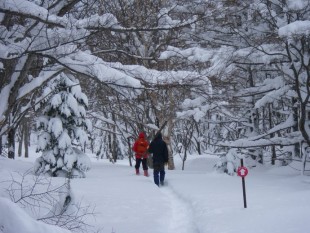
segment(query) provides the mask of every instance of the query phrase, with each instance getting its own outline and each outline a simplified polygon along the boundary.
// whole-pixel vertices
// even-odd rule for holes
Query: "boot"
[[[137,175],[141,174],[139,173],[139,169],[136,169],[136,175]]]
[[[149,176],[148,171],[149,170],[144,170],[144,176],[148,177]]]

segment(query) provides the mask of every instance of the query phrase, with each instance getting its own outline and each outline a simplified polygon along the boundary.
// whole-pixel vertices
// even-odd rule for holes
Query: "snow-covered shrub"
[[[237,148],[231,148],[227,153],[221,156],[219,160],[215,166],[216,170],[222,172],[226,173],[229,175],[234,175],[236,172],[239,166],[241,166],[241,159],[245,160],[244,161],[244,166],[249,167],[254,167],[256,166],[256,162],[249,156],[245,156],[245,154],[240,152],[239,152]]]
[[[234,175],[239,164],[239,160],[237,149],[233,148],[229,150],[226,155],[221,156],[219,161],[218,162],[215,166],[218,171],[224,172],[230,175]]]
[[[51,82],[49,88],[54,93],[48,100],[42,116],[37,119],[37,128],[38,132],[37,151],[42,151],[42,156],[36,160],[34,168],[36,174],[47,174],[51,176],[80,177],[85,177],[85,172],[90,169],[90,159],[80,150],[72,145],[84,146],[88,141],[89,133],[91,129],[91,125],[90,121],[86,119],[86,108],[88,104],[88,100],[86,96],[82,91],[78,81],[72,75],[62,73]]]

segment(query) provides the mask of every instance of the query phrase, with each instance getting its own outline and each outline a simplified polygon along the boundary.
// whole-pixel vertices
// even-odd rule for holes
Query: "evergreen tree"
[[[91,125],[90,121],[86,119],[86,108],[88,104],[88,100],[86,95],[82,91],[79,83],[72,75],[61,73],[50,85],[49,90],[53,91],[51,96],[48,100],[42,116],[37,119],[38,140],[37,151],[42,151],[42,156],[37,159],[35,165],[35,174],[48,174],[52,176],[77,177],[85,177],[84,172],[90,169],[90,160],[77,146],[83,147],[88,140],[88,134],[91,129]]]

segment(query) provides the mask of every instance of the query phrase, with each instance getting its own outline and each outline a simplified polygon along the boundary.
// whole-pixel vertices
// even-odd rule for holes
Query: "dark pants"
[[[165,176],[164,164],[154,164],[154,183],[159,186],[159,180],[161,183],[164,182]]]
[[[138,169],[139,169],[141,163],[142,161],[143,170],[148,170],[147,163],[147,159],[145,158],[136,158],[136,163],[135,168]]]

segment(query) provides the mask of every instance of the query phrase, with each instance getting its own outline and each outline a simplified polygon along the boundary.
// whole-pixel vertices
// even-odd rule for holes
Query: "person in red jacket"
[[[136,168],[136,175],[139,175],[139,168],[142,161],[142,164],[144,172],[144,176],[150,176],[148,175],[148,171],[147,160],[148,154],[147,150],[149,146],[149,144],[144,133],[142,131],[139,135],[138,139],[135,142],[132,149],[135,153],[136,161],[135,170]]]

